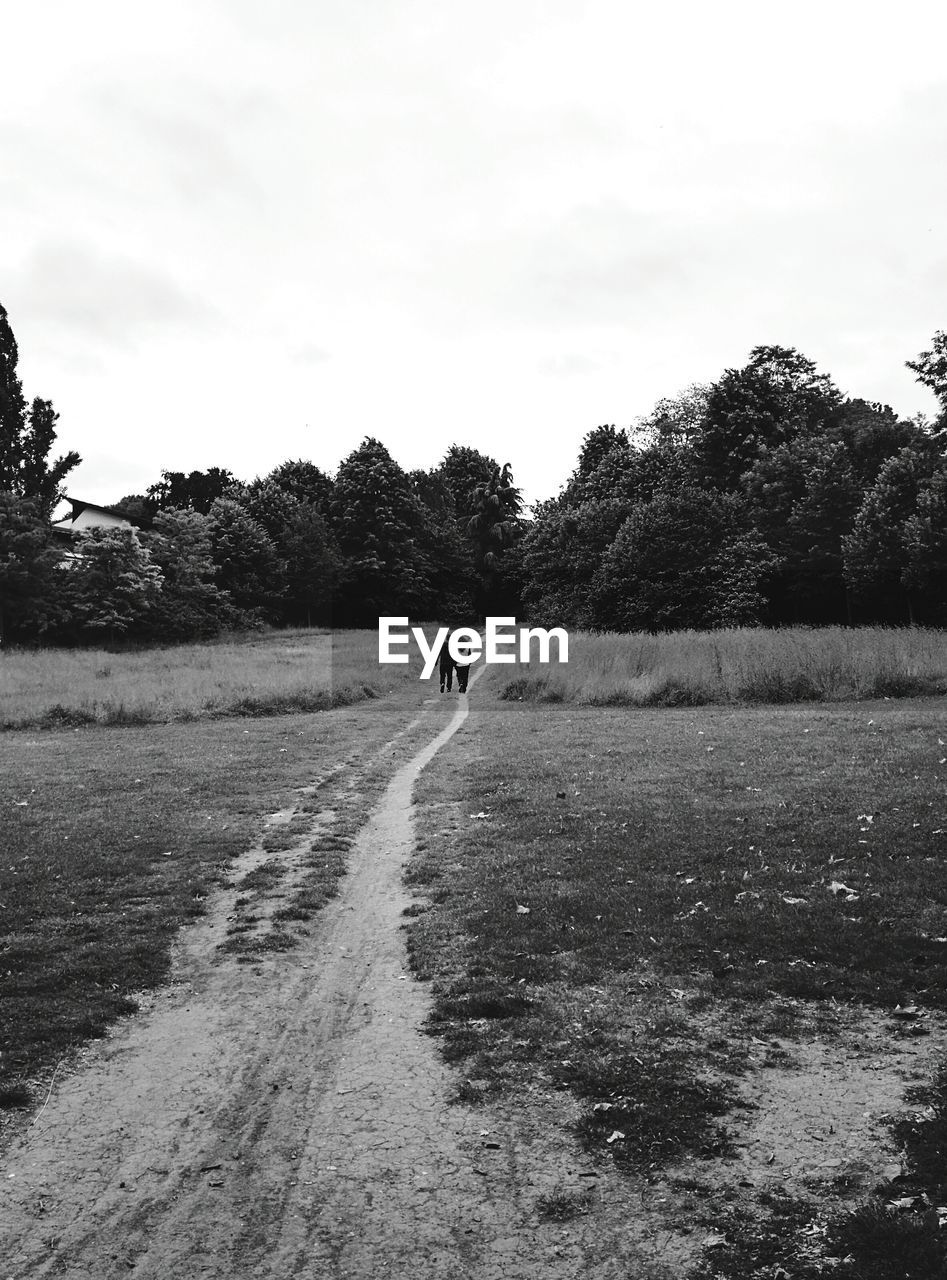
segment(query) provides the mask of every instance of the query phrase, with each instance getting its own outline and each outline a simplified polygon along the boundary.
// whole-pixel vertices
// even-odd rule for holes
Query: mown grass
[[[799,1035],[815,1023],[829,1028],[838,1001],[887,1011],[900,1003],[947,1010],[947,760],[942,703],[934,699],[765,707],[609,710],[590,706],[503,703],[483,680],[476,691],[481,707],[452,747],[419,781],[422,844],[409,872],[420,901],[407,922],[409,949],[417,974],[433,980],[434,1010],[429,1029],[462,1072],[458,1096],[468,1102],[524,1088],[568,1092],[581,1103],[576,1136],[590,1150],[651,1177],[685,1155],[718,1156],[729,1150],[728,1120],[752,1037],[795,1034],[786,1009],[796,1009]],[[795,1220],[788,1210],[776,1234],[782,1246]]]
[[[417,679],[420,666],[416,653],[411,664],[378,666],[375,631],[327,632],[293,630],[192,645],[112,652],[101,649],[18,651],[0,653],[0,729],[83,727],[87,725],[132,726],[234,716],[258,717],[325,710],[382,695]]]
[[[251,845],[265,815],[299,799],[295,789],[347,758],[378,750],[416,711],[418,696],[406,686],[403,694],[382,703],[366,703],[329,715],[281,717],[262,721],[230,720],[115,730],[99,727],[78,731],[5,735],[0,741],[0,809],[3,831],[0,883],[0,1107],[25,1105],[39,1075],[85,1038],[100,1036],[115,1018],[135,1009],[135,994],[160,982],[168,971],[170,945],[179,926],[203,912],[205,898],[233,857]],[[317,792],[310,800],[314,810],[322,803]],[[344,869],[344,861],[333,868],[336,878]],[[314,905],[328,899],[326,887]]]
[[[535,642],[531,663],[494,667],[490,681],[508,701],[567,702],[598,706],[694,706],[717,704],[824,702],[947,693],[947,632],[913,628],[834,628],[740,629],[726,631],[620,635],[570,634],[569,664],[540,665]]]

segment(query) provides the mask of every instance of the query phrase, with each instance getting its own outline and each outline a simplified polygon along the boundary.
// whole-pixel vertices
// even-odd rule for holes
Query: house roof
[[[107,528],[118,527],[131,529],[135,527],[129,519],[120,513],[96,504],[66,496],[65,500],[71,505],[72,510],[64,517],[52,523],[52,532],[70,535],[92,528]]]

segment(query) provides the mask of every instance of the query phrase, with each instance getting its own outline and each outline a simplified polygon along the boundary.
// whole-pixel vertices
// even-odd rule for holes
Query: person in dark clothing
[[[474,660],[470,644],[462,644],[457,647],[460,658],[456,665],[459,693],[466,693],[471,666]]]
[[[439,652],[439,664],[440,692],[445,692],[445,682],[447,691],[451,691],[455,664],[449,652],[446,639]],[[458,669],[458,679],[460,679],[460,673]],[[463,683],[466,685],[466,678]]]

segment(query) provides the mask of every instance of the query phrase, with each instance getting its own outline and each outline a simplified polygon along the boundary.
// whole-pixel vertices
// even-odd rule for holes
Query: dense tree
[[[492,458],[469,446],[450,445],[436,471],[450,490],[459,525],[464,529],[475,512],[475,492],[478,486],[489,481],[499,464]]]
[[[337,599],[337,620],[374,626],[379,615],[427,617],[433,602],[430,580],[432,566],[423,551],[424,512],[407,476],[380,441],[368,437],[339,465],[330,510],[330,522],[346,562],[346,585],[344,595]]]
[[[18,348],[4,307],[0,304],[0,490],[38,501],[46,513],[50,512],[62,495],[62,481],[80,461],[80,455],[73,450],[50,463],[49,455],[55,442],[58,416],[49,401],[38,398],[27,408],[18,371]]]
[[[710,627],[715,623],[719,610],[714,588],[713,566],[725,544],[730,522],[725,497],[692,487],[673,494],[660,494],[635,509],[621,527],[595,575],[592,592],[596,617],[601,628],[622,631]]]
[[[286,461],[272,470],[264,479],[272,485],[289,494],[299,502],[313,505],[322,516],[327,516],[333,492],[333,481],[314,464],[308,460],[296,459]]]
[[[107,509],[115,514],[123,517],[128,520],[139,529],[151,529],[156,513],[149,500],[144,494],[127,494],[116,503],[108,505]],[[177,508],[167,508],[172,511]]]
[[[937,625],[947,625],[947,462],[943,462],[930,478],[919,487],[915,511],[906,521],[903,528],[905,563],[902,576],[906,588],[915,595],[919,603],[919,613],[924,620]]]
[[[208,512],[212,551],[218,586],[228,594],[233,604],[249,622],[275,619],[278,615],[278,607],[285,590],[285,565],[280,559],[275,544],[265,529],[236,497],[225,496],[216,498]]]
[[[473,613],[477,582],[473,545],[464,535],[457,513],[453,494],[440,468],[429,471],[417,470],[409,473],[409,481],[423,511],[423,520],[418,539],[420,550],[429,567],[429,581],[433,602],[431,607],[437,618],[447,622],[465,620]]]
[[[491,476],[476,487],[473,494],[473,513],[468,522],[466,531],[475,548],[475,566],[478,574],[477,609],[480,616],[515,611],[515,604],[503,575],[503,555],[523,533],[520,515],[522,507],[521,493],[514,482],[510,465],[505,465],[495,468]]]
[[[179,509],[191,509],[203,514],[208,514],[217,499],[226,495],[236,482],[235,478],[228,469],[213,467],[205,471],[195,470],[189,473],[162,470],[160,481],[148,487],[145,497],[152,514],[160,510]]]
[[[152,562],[150,552],[142,546],[134,530],[123,528],[94,528],[82,533],[75,540],[76,559],[63,573],[63,592],[71,624],[81,635],[113,641],[119,636],[142,629],[147,615],[158,599],[162,578],[160,569]]]
[[[659,400],[650,414],[638,420],[631,432],[635,439],[642,446],[658,444],[681,446],[690,445],[703,429],[712,387],[707,384],[692,384],[677,395]]]
[[[52,545],[49,525],[44,516],[42,505],[37,500],[20,498],[12,493],[0,492],[0,646],[9,640],[35,640],[57,621],[60,613],[56,579],[59,574],[60,551]]]
[[[780,561],[766,541],[754,530],[741,531],[738,526],[728,531],[708,566],[710,621],[713,626],[726,627],[756,626],[766,621],[771,609],[771,580],[780,567]]]
[[[557,498],[537,505],[532,522],[521,543],[523,603],[531,620],[546,626],[561,625],[591,629],[598,623],[590,593],[592,581],[616,535],[632,509],[622,501],[589,499],[573,507]]]
[[[286,587],[284,611],[288,620],[309,625],[314,621],[327,622],[331,619],[333,596],[343,577],[343,561],[338,544],[326,517],[331,481],[325,488],[318,479],[327,480],[317,468],[307,471],[308,463],[291,463],[254,482],[235,495],[270,536],[284,564]]]
[[[882,465],[905,447],[923,448],[928,446],[929,440],[923,428],[915,421],[899,419],[894,410],[887,405],[856,398],[844,400],[839,415],[838,434],[848,452],[853,470],[860,486],[865,489],[873,484]]]
[[[936,454],[905,448],[883,465],[873,486],[866,492],[854,520],[852,531],[843,541],[845,579],[855,595],[875,616],[891,622],[915,621],[915,598],[912,586],[920,576],[920,567],[914,558],[912,571],[908,575],[909,549],[908,523],[918,512],[918,495],[937,468]]]
[[[755,347],[746,366],[738,370],[727,370],[710,391],[701,427],[693,438],[694,457],[697,472],[704,480],[722,489],[733,489],[742,474],[752,466],[764,448],[775,448],[801,435],[821,434],[839,418],[842,396],[827,375],[817,373],[814,363],[794,349],[771,346]]]
[[[844,444],[832,436],[800,436],[771,450],[765,449],[741,480],[750,519],[773,553],[770,579],[770,615],[775,621],[798,620],[803,616],[822,621],[832,621],[846,613],[846,589],[843,571],[842,539],[848,532],[862,496]]]
[[[610,456],[627,457],[631,454],[631,446],[627,433],[611,425],[602,425],[587,433],[583,440],[575,475],[576,481],[580,483],[594,473],[603,461]]]
[[[142,535],[141,539],[162,576],[161,590],[150,606],[147,621],[149,631],[158,638],[179,640],[209,638],[236,618],[228,594],[216,585],[211,519],[197,511],[171,509],[157,514],[151,532]]]

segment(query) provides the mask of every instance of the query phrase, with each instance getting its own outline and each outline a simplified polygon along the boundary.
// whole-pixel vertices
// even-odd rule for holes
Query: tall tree
[[[705,481],[721,489],[734,489],[740,476],[752,466],[764,448],[775,448],[801,435],[821,434],[838,419],[842,396],[828,376],[817,372],[815,364],[793,348],[762,346],[753,349],[747,364],[740,370],[727,370],[710,391],[702,424],[693,439],[694,455],[698,473]]]
[[[47,515],[62,495],[62,481],[81,460],[78,453],[71,451],[50,463],[49,455],[55,442],[58,416],[49,401],[35,398],[28,410],[17,369],[19,353],[6,310],[0,304],[0,490],[38,501]]]
[[[622,631],[704,628],[714,625],[719,612],[712,567],[724,548],[730,523],[727,501],[722,495],[691,487],[674,494],[660,494],[634,510],[622,526],[598,568],[592,588],[598,627]]]
[[[521,494],[513,479],[510,464],[495,468],[491,476],[476,487],[473,494],[473,513],[468,522],[466,531],[475,548],[475,564],[479,577],[478,612],[484,616],[501,610],[505,612],[514,606],[503,586],[503,555],[523,533],[520,515],[522,507]]]
[[[441,470],[437,468],[430,471],[417,470],[409,473],[409,481],[423,511],[423,520],[418,536],[418,546],[430,567],[429,580],[432,595],[430,609],[434,618],[446,622],[465,620],[473,611],[477,578],[472,545],[465,537],[459,522],[453,494]]]
[[[605,424],[590,430],[583,439],[576,471],[576,478],[581,481],[591,475],[607,456],[614,454],[627,455],[630,451],[630,443],[626,432],[611,425]]]
[[[919,492],[938,467],[935,453],[905,448],[881,467],[874,485],[865,494],[849,535],[843,539],[844,571],[848,585],[874,617],[890,622],[915,620],[915,602],[911,576],[907,574],[909,558],[907,524],[917,512]]]
[[[885,461],[906,447],[927,447],[928,435],[916,421],[900,419],[890,405],[850,397],[844,401],[840,409],[838,433],[849,455],[854,473],[860,486],[864,489],[872,485]]]
[[[650,414],[639,419],[630,433],[639,444],[689,445],[700,433],[703,428],[712,387],[708,384],[693,383],[675,396],[660,399]]]
[[[21,498],[9,492],[0,492],[0,646],[9,638],[36,640],[56,621],[60,613],[57,578],[62,576],[58,568],[60,553],[51,543],[50,529],[41,504],[34,500]]]
[[[211,518],[195,511],[171,509],[157,514],[151,531],[140,536],[162,576],[161,589],[152,606],[149,617],[149,631],[160,638],[180,640],[213,637],[235,616],[229,596],[215,583]]]
[[[221,496],[212,503],[209,514],[213,558],[217,569],[217,585],[227,592],[234,606],[244,614],[246,621],[272,620],[276,617],[285,591],[285,567],[269,534],[236,497]]]
[[[341,553],[319,501],[321,486],[290,482],[293,474],[278,468],[265,478],[250,483],[238,498],[257,522],[267,531],[284,565],[286,584],[284,607],[292,621],[312,625],[313,621],[327,622],[331,620],[333,594],[340,580],[342,565]]]
[[[64,590],[70,615],[80,632],[97,637],[105,636],[111,641],[131,631],[144,628],[148,613],[157,600],[162,578],[160,569],[152,562],[150,552],[140,543],[134,530],[126,528],[93,528],[82,533],[76,540],[77,561],[65,573]]]
[[[224,468],[212,467],[205,471],[195,470],[189,473],[163,470],[160,481],[150,486],[146,492],[146,499],[153,514],[160,510],[179,509],[190,509],[207,515],[217,499],[226,495],[237,482],[231,472]]]
[[[301,502],[313,504],[321,515],[327,516],[333,490],[333,480],[310,461],[301,459],[287,460],[275,468],[264,479]]]
[[[522,595],[530,619],[544,626],[563,625],[588,629],[597,625],[591,593],[593,579],[617,533],[633,509],[623,501],[589,499],[572,508],[558,498],[536,505],[533,520],[522,541]]]
[[[842,540],[849,532],[862,496],[845,446],[835,435],[800,436],[775,448],[764,450],[740,481],[752,523],[766,541],[779,568],[769,578],[773,619],[780,621],[809,619],[826,622],[847,620],[847,597],[842,565]]]
[[[381,615],[427,616],[432,604],[431,567],[420,544],[425,516],[408,478],[379,440],[368,437],[341,464],[337,472],[329,519],[346,562],[344,587],[336,597],[336,615],[339,621],[373,624]]]
[[[915,512],[905,522],[903,534],[905,555],[905,564],[902,576],[906,587],[915,594],[920,603],[919,612],[925,621],[941,626],[947,625],[947,461],[919,488]]]
[[[474,493],[478,486],[489,480],[498,466],[495,460],[472,447],[453,444],[447,450],[436,471],[447,486],[452,496],[458,522],[464,529],[475,511]]]

